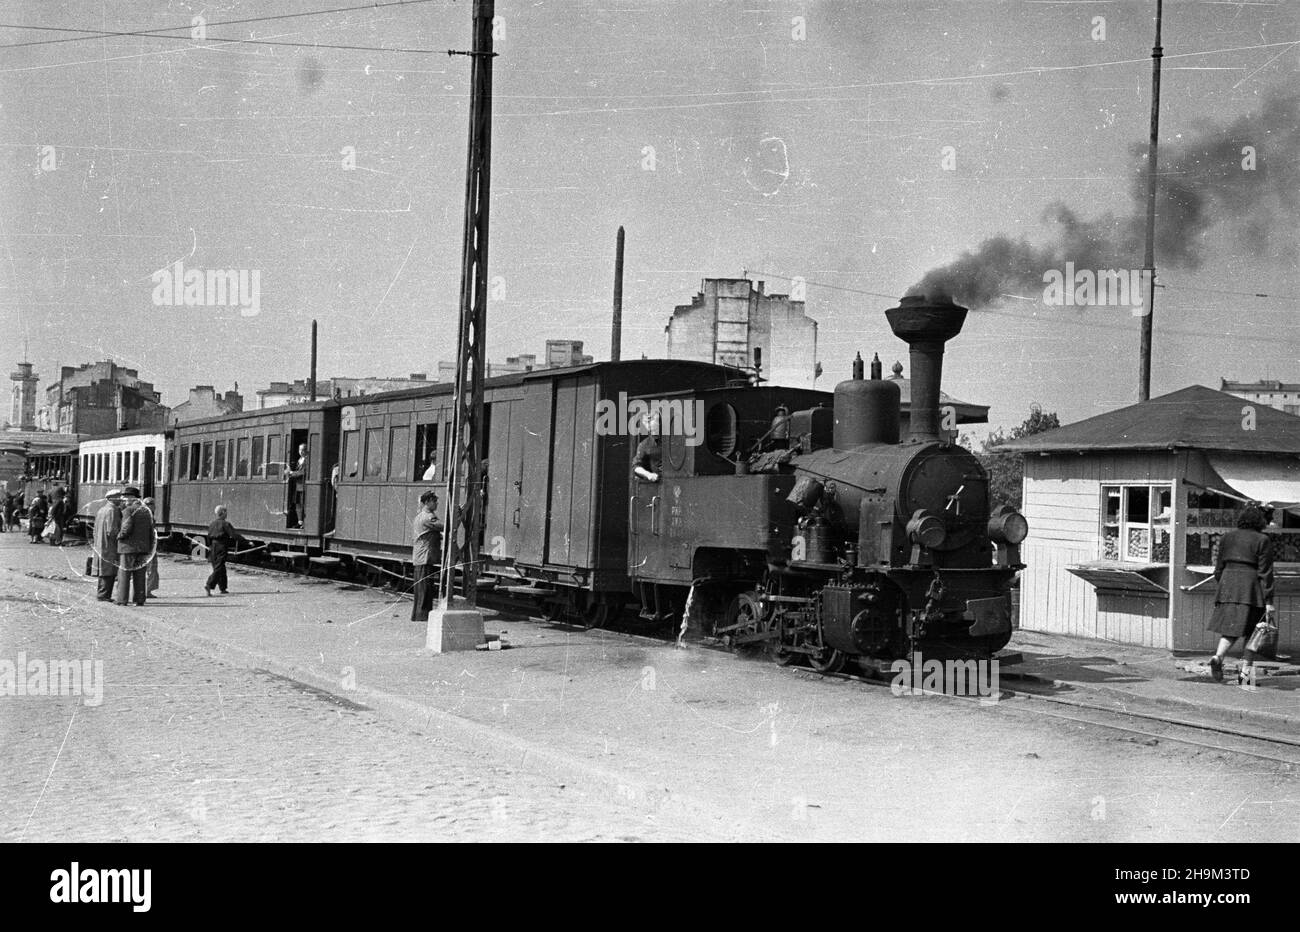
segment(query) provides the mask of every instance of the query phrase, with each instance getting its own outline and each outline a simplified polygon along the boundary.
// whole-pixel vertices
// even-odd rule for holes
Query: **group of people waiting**
[[[31,543],[39,543],[47,536],[52,546],[61,546],[67,529],[76,514],[76,510],[65,488],[56,487],[47,498],[45,491],[39,491],[27,509],[28,525],[26,531]],[[22,495],[5,494],[1,513],[0,531],[21,530],[20,515],[23,509]]]
[[[92,555],[89,562],[89,574],[98,578],[97,599],[101,601],[114,601],[120,605],[133,604],[142,607],[150,596],[155,595],[159,585],[157,550],[157,538],[154,516],[157,502],[152,498],[143,498],[139,489],[132,485],[121,489],[112,489],[107,493],[105,503],[96,513],[92,542]]]

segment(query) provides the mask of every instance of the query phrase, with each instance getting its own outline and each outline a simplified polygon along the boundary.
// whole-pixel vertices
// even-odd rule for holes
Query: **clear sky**
[[[543,350],[545,338],[583,339],[597,358],[608,358],[614,234],[627,227],[624,355],[663,355],[665,320],[706,278],[750,274],[777,291],[803,276],[809,313],[819,321],[825,389],[847,375],[854,352],[906,359],[882,314],[898,297],[930,270],[1000,233],[1050,248],[1060,231],[1042,222],[1048,205],[1063,204],[1084,220],[1128,216],[1147,128],[1155,0],[922,0],[788,3],[763,0],[613,0],[589,3],[498,0],[504,36],[497,42],[490,276],[500,279],[488,322],[490,359]],[[176,405],[194,383],[252,390],[307,374],[310,319],[322,326],[320,376],[404,375],[453,358],[468,101],[468,60],[444,52],[468,47],[471,3],[442,0],[222,26],[222,22],[359,5],[356,0],[231,0],[207,5],[179,0],[0,0],[0,40],[1,54],[0,354],[7,365],[21,358],[24,338],[46,388],[62,366],[109,357],[140,370]],[[1225,378],[1300,380],[1300,307],[1294,197],[1278,187],[1297,159],[1294,97],[1300,58],[1300,3],[1167,0],[1160,162],[1209,191],[1202,218],[1168,242],[1192,242],[1200,265],[1162,266],[1156,309],[1153,395]],[[1038,288],[1014,288],[972,315],[948,351],[944,389],[962,399],[991,405],[994,425],[1020,422],[1033,401],[1071,421],[1136,401],[1138,320],[1127,307],[1052,307]],[[261,310],[156,305],[151,274],[179,259],[189,268],[258,270]],[[205,16],[208,41],[19,29],[18,25],[121,32],[187,25]],[[1256,174],[1242,174],[1241,147],[1256,148]],[[218,44],[217,36],[284,44]]]

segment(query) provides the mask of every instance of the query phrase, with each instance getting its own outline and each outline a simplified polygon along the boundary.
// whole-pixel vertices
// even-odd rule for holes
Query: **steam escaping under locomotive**
[[[684,457],[676,469],[669,450],[661,490],[633,480],[630,560],[643,605],[664,607],[666,617],[673,601],[664,588],[688,582],[685,621],[738,647],[761,647],[781,664],[802,660],[824,672],[839,670],[850,657],[897,658],[920,652],[935,658],[985,658],[1008,643],[1011,631],[1009,587],[1021,565],[1018,547],[1029,531],[1025,518],[1009,507],[990,510],[987,473],[975,456],[941,432],[940,387],[944,343],[959,334],[968,311],[946,299],[907,297],[885,314],[895,335],[909,344],[912,380],[909,437],[900,439],[900,387],[882,378],[877,358],[867,379],[859,356],[852,378],[836,386],[831,410],[821,406],[790,412],[784,438],[774,445],[771,437],[731,457],[731,475],[719,475],[698,457]],[[718,457],[719,440],[739,435],[751,388],[708,392],[707,447]],[[667,528],[656,527],[657,513],[667,513]]]

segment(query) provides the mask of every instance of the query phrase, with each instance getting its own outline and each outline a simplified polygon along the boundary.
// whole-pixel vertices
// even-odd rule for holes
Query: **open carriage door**
[[[143,498],[156,497],[156,467],[157,448],[152,446],[145,446],[143,454],[143,460],[141,474],[141,485]]]

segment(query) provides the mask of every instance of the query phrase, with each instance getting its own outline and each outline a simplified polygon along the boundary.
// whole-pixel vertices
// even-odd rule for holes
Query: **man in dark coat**
[[[1214,611],[1207,628],[1221,635],[1215,655],[1210,661],[1211,674],[1216,681],[1222,679],[1223,659],[1236,639],[1241,638],[1244,646],[1257,625],[1265,618],[1272,624],[1274,612],[1274,577],[1271,540],[1262,532],[1268,523],[1261,508],[1252,504],[1245,507],[1238,517],[1237,529],[1224,534],[1219,542],[1214,576],[1218,583]],[[1239,685],[1253,686],[1255,654],[1243,648],[1243,662],[1238,678]]]
[[[241,537],[227,519],[227,508],[223,505],[218,505],[214,511],[215,517],[209,527],[207,534],[209,560],[212,570],[204,585],[206,595],[211,596],[213,588],[219,588],[222,594],[226,594],[228,589],[226,561],[236,547]]]
[[[119,561],[117,536],[121,529],[121,489],[112,489],[107,493],[105,503],[96,513],[92,542],[91,575],[97,577],[97,599],[101,601],[112,601]]]
[[[146,599],[146,582],[148,561],[152,558],[156,542],[152,514],[142,501],[140,489],[129,485],[123,491],[124,502],[121,528],[118,534],[118,552],[120,565],[115,586],[115,600],[118,605],[126,605],[129,599],[137,606],[144,606]]]
[[[38,543],[49,515],[48,505],[43,492],[38,492],[28,510],[28,531],[31,543]]]
[[[17,511],[15,495],[4,493],[3,500],[3,522],[0,526],[0,530],[9,531],[13,529],[17,522],[16,515]]]
[[[432,490],[427,490],[420,495],[420,509],[413,521],[413,544],[412,559],[415,577],[414,600],[411,621],[427,622],[434,598],[439,590],[439,564],[441,560],[443,524],[436,517],[438,498]]]
[[[56,488],[53,494],[54,500],[50,510],[50,519],[53,523],[54,529],[50,542],[51,546],[61,546],[65,530],[73,515],[73,510],[70,499],[63,488]]]

